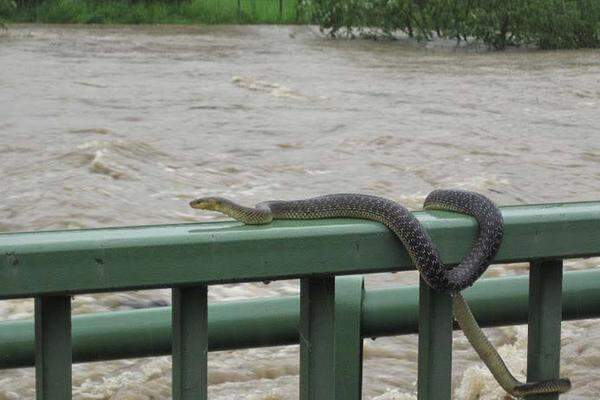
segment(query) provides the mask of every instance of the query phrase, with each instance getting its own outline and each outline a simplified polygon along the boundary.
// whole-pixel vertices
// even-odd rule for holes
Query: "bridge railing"
[[[35,321],[7,321],[0,323],[0,366],[6,368],[35,364],[37,399],[71,399],[71,363],[164,354],[173,355],[173,399],[206,399],[207,351],[300,343],[300,400],[359,399],[361,395],[362,338],[415,332],[419,328],[419,356],[418,389],[420,399],[450,399],[452,322],[450,297],[432,291],[426,286],[364,291],[361,277],[340,277],[336,276],[412,269],[409,257],[392,233],[377,223],[355,220],[323,220],[298,222],[278,221],[269,226],[251,227],[234,222],[5,234],[0,235],[0,299],[35,297]],[[600,202],[502,207],[506,233],[496,263],[530,262],[530,276],[482,280],[464,293],[483,327],[529,322],[528,380],[557,378],[560,358],[560,320],[598,317],[600,313],[600,271],[592,270],[566,273],[563,286],[563,259],[600,256]],[[173,307],[75,316],[71,322],[70,299],[73,294],[172,287]],[[474,219],[445,212],[419,212],[415,214],[426,227],[446,263],[455,265],[466,254],[478,230]],[[274,280],[279,279],[301,279],[300,298],[267,299],[207,305],[207,287],[214,284]],[[554,399],[555,395],[535,398]]]

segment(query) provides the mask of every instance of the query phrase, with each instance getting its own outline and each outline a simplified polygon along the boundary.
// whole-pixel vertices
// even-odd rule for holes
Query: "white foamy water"
[[[480,191],[502,204],[600,200],[600,54],[596,51],[477,53],[433,45],[419,47],[405,42],[335,41],[321,37],[313,27],[108,27],[18,26],[0,36],[0,231],[35,230],[204,221],[220,217],[188,209],[187,202],[198,195],[217,194],[250,204],[269,199],[291,199],[336,192],[364,192],[392,198],[416,210],[433,188],[456,187]],[[290,400],[298,399],[298,346],[209,353],[209,393],[211,399]],[[170,357],[152,358],[74,365],[74,398],[79,399],[149,400],[170,398]],[[375,400],[416,400],[417,346],[415,335],[365,340],[364,398]],[[595,320],[563,323],[562,375],[571,377],[574,387],[563,399],[598,399],[600,391],[600,331]],[[454,399],[500,400],[506,398],[459,331],[454,340]],[[73,303],[74,314],[169,305],[169,290],[77,295]],[[213,286],[208,293],[211,301],[298,294],[297,282],[282,282]],[[526,329],[520,326],[486,330],[516,375],[524,376],[526,360]],[[34,399],[33,369],[0,371],[0,399]],[[32,300],[0,301],[0,319],[31,318],[33,310]],[[416,273],[369,275],[368,288],[416,283]],[[526,264],[490,268],[486,277],[527,273]],[[598,259],[568,261],[567,269],[597,268]]]

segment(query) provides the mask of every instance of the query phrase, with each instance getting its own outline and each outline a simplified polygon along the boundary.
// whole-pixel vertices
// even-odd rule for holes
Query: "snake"
[[[427,210],[437,210],[461,213],[475,218],[478,225],[478,234],[470,251],[460,263],[452,268],[447,267],[442,261],[437,248],[422,225],[409,210],[397,202],[378,196],[350,193],[332,194],[299,200],[280,200],[260,202],[254,207],[243,206],[223,197],[213,196],[197,198],[189,203],[192,208],[220,212],[248,225],[270,224],[273,220],[286,219],[302,219],[351,218],[371,220],[381,223],[393,232],[406,249],[414,265],[427,285],[436,291],[448,293],[452,300],[453,316],[469,341],[498,383],[506,392],[515,397],[522,397],[533,394],[564,393],[572,387],[569,378],[560,378],[524,383],[514,377],[497,351],[479,326],[461,292],[472,285],[486,270],[493,260],[502,242],[504,227],[501,211],[490,199],[479,193],[463,190],[445,189],[433,191],[426,197],[423,208]]]

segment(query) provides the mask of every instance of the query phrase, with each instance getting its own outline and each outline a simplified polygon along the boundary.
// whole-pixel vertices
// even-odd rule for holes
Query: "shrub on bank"
[[[497,50],[510,45],[533,45],[545,49],[600,47],[600,0],[280,0],[227,0],[0,0],[0,25],[3,18],[18,22],[99,23],[301,23],[311,21],[334,36],[341,34],[378,35],[393,36],[400,32],[417,39],[428,40],[436,36],[463,41],[478,40]]]
[[[3,27],[7,17],[9,16],[16,7],[16,3],[12,0],[0,0],[0,28]]]
[[[479,40],[496,49],[502,49],[509,45],[534,45],[544,49],[600,47],[600,1],[596,0],[303,0],[302,5],[304,9],[320,27],[334,36],[340,34],[372,34],[376,31],[389,37],[401,31],[411,37],[426,39],[436,36],[461,40]]]

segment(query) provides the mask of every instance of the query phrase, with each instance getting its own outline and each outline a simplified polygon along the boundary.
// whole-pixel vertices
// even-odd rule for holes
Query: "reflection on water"
[[[186,205],[192,197],[210,194],[224,195],[249,204],[269,199],[292,199],[333,192],[364,192],[392,198],[417,209],[433,188],[454,187],[479,190],[502,204],[587,200],[600,198],[600,53],[592,51],[473,53],[437,43],[422,47],[403,42],[335,41],[321,37],[313,27],[104,27],[16,26],[0,37],[0,173],[3,197],[0,206],[0,231],[71,228],[213,220],[217,215],[197,213]],[[210,399],[297,399],[297,347],[292,347],[210,353]],[[170,397],[170,359],[162,358],[78,365],[73,369],[76,399],[165,399]],[[365,397],[376,399],[415,399],[416,341],[412,336],[365,341]],[[575,389],[564,399],[588,399],[600,391],[596,376],[600,365],[599,330],[591,320],[564,324],[562,375],[572,377]],[[461,334],[455,334],[455,399],[504,399]],[[74,313],[136,308],[168,303],[169,290],[76,296]],[[295,282],[276,282],[269,285],[245,284],[210,287],[211,300],[298,293]],[[488,330],[515,372],[525,367],[526,331],[522,326]],[[33,371],[26,369],[0,372],[0,399],[33,399]],[[2,318],[30,318],[33,304],[28,301],[0,301]],[[415,273],[370,276],[369,286],[415,282]],[[524,265],[495,268],[488,275],[525,273]],[[570,262],[570,269],[597,266],[597,260]]]

